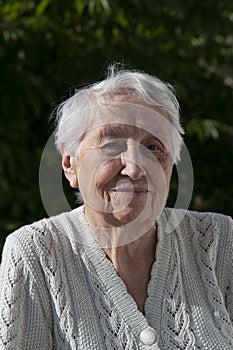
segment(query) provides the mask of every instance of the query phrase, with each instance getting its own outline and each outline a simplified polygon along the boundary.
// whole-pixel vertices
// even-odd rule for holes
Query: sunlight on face
[[[89,218],[103,216],[106,226],[121,226],[133,221],[143,212],[144,219],[153,220],[160,214],[165,205],[168,194],[173,161],[170,152],[169,134],[170,130],[167,130],[167,121],[164,116],[152,110],[159,122],[154,117],[155,127],[151,126],[152,132],[147,127],[148,121],[144,122],[145,129],[141,127],[142,122],[138,115],[138,105],[135,104],[128,109],[121,104],[116,113],[99,115],[95,124],[85,135],[81,143],[77,173],[79,181],[79,186]],[[148,108],[144,108],[139,111],[143,116],[148,115]],[[124,123],[122,117],[124,114]]]

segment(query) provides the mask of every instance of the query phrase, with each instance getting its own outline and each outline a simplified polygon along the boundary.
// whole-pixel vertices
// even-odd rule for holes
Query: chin
[[[119,224],[119,226],[122,226],[132,222],[132,221],[137,219],[141,212],[142,212],[143,208],[142,207],[139,211],[139,208],[136,209],[131,207],[127,207],[122,210],[118,211],[112,213],[113,217],[116,219]]]

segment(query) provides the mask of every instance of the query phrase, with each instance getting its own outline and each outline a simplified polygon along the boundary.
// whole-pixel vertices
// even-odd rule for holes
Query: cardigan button
[[[147,328],[142,331],[141,330],[140,337],[140,341],[145,345],[153,345],[155,342],[157,338],[157,336],[154,330],[153,329],[148,327],[149,328]]]

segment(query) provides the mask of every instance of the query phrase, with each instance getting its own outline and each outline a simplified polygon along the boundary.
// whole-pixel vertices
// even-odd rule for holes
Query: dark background
[[[107,66],[113,62],[125,64],[126,68],[143,70],[171,83],[175,88],[182,107],[182,118],[186,131],[185,142],[191,155],[194,171],[194,190],[190,208],[196,210],[217,211],[232,216],[233,208],[233,117],[233,2],[228,0],[217,1],[187,0],[160,1],[144,0],[88,0],[54,1],[50,0],[32,1],[25,0],[13,1],[0,1],[0,193],[0,252],[6,236],[18,227],[48,215],[41,200],[39,185],[39,168],[42,152],[52,131],[52,124],[47,121],[55,106],[73,93],[75,88],[104,78]],[[173,205],[176,197],[176,175],[172,182],[169,205]],[[75,205],[72,192],[67,194],[71,207]]]

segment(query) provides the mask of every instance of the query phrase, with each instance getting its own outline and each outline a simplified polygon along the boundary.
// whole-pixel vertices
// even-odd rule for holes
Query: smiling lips
[[[148,192],[149,191],[145,188],[137,188],[125,187],[121,188],[121,187],[119,188],[115,188],[109,191],[111,191],[119,193],[129,194],[133,195],[131,194],[140,195],[147,194]]]

